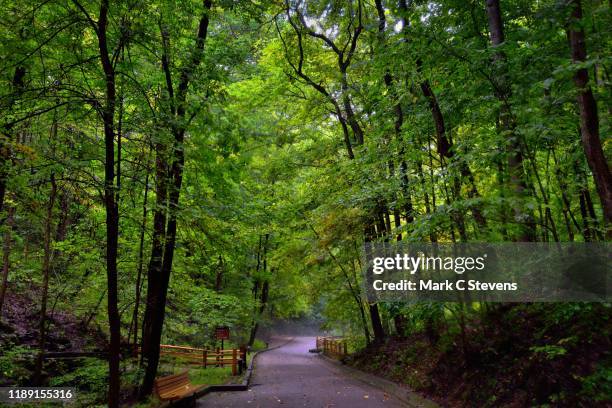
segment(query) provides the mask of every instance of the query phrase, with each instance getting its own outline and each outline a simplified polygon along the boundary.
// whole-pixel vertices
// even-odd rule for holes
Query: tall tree
[[[114,50],[110,50],[108,34],[110,0],[101,0],[98,12],[98,20],[94,21],[85,8],[77,0],[73,0],[74,4],[84,15],[97,37],[98,56],[103,72],[104,86],[104,99],[99,108],[104,130],[104,203],[106,215],[106,263],[107,285],[107,309],[110,335],[109,356],[109,375],[108,404],[110,408],[119,407],[120,389],[120,319],[118,307],[118,273],[117,264],[118,252],[119,218],[118,204],[120,192],[116,183],[116,173],[115,166],[120,166],[119,161],[115,159],[115,119],[117,98],[116,93],[116,82],[115,57],[123,48],[127,33],[125,29],[120,40]]]
[[[347,26],[348,35],[343,44],[332,38],[321,29],[314,29],[309,25],[304,8],[308,6],[299,1],[293,7],[286,1],[286,13],[287,19],[297,38],[298,54],[298,64],[293,63],[288,52],[288,47],[279,29],[279,35],[283,43],[286,58],[297,77],[321,94],[334,106],[336,116],[341,125],[348,154],[349,160],[354,160],[355,156],[350,139],[348,128],[350,127],[356,145],[364,145],[364,132],[354,111],[348,84],[348,71],[355,56],[359,38],[363,30],[363,3],[358,0],[356,12],[352,1],[347,5],[345,14],[349,20]],[[340,98],[342,102],[343,110],[332,93],[304,72],[304,64],[305,60],[303,38],[304,34],[321,42],[332,51],[336,58],[337,68],[340,78]],[[381,321],[377,303],[371,303],[369,308],[375,343],[383,343],[385,336],[385,332]],[[364,238],[367,242],[373,236],[370,231],[374,229],[375,219],[377,215],[375,209],[367,217]]]
[[[600,138],[598,110],[596,101],[589,83],[589,74],[586,67],[581,66],[574,72],[574,82],[577,89],[577,102],[580,114],[580,130],[582,142],[587,162],[592,172],[594,182],[602,205],[606,227],[606,233],[608,237],[612,237],[612,178],[607,160],[604,154]],[[570,0],[567,5],[571,10],[571,16],[568,28],[568,32],[572,63],[577,64],[584,64],[587,60],[587,49],[585,37],[583,15],[581,0]]]
[[[152,249],[148,272],[148,284],[147,297],[143,328],[142,360],[145,366],[145,373],[140,391],[141,399],[151,393],[159,362],[159,348],[163,327],[167,294],[176,243],[177,221],[180,194],[183,178],[183,168],[185,163],[184,140],[190,118],[187,114],[188,103],[187,99],[190,83],[203,58],[204,48],[209,28],[212,0],[204,0],[202,13],[200,17],[195,39],[195,45],[188,60],[180,70],[175,92],[175,85],[170,64],[169,39],[162,20],[160,26],[162,45],[162,68],[166,82],[166,96],[168,100],[168,108],[167,117],[172,118],[169,129],[173,139],[169,149],[162,143],[158,143],[156,155],[157,199],[158,204],[154,213],[154,234],[152,240]],[[169,165],[164,161],[170,159]]]
[[[57,194],[57,186],[54,173],[50,177],[51,188],[47,205],[44,223],[44,239],[43,272],[42,290],[38,329],[39,327],[38,342],[39,352],[36,360],[36,364],[34,374],[34,382],[37,386],[42,384],[42,375],[46,337],[47,315],[47,308],[49,285],[49,280],[51,271],[52,255],[52,233],[53,211]],[[55,133],[58,125],[54,123],[53,126]]]
[[[2,127],[2,134],[0,140],[0,212],[4,209],[4,205],[10,166],[11,166],[11,161],[12,144],[13,140],[12,133],[13,123],[4,123]],[[6,111],[11,111],[16,101],[21,97],[25,90],[25,79],[27,71],[25,67],[19,64],[15,69],[11,84],[11,94],[5,107]]]
[[[461,191],[461,184],[465,182],[468,186],[468,198],[478,198],[480,195],[477,188],[474,176],[468,164],[461,157],[457,157],[454,148],[452,141],[448,135],[446,123],[436,95],[428,79],[424,77],[423,68],[423,62],[421,57],[417,56],[415,61],[417,73],[420,78],[419,86],[424,97],[428,104],[434,125],[436,140],[436,148],[442,164],[447,167],[456,161],[460,173],[452,176],[452,184],[454,199],[460,199]],[[402,25],[401,31],[406,42],[410,43],[410,30],[408,15],[409,10],[406,0],[399,0],[399,9]],[[472,205],[471,209],[474,219],[481,229],[486,228],[486,220],[479,205]],[[452,218],[456,222],[463,240],[466,240],[465,223],[463,214],[459,211],[455,211]]]
[[[388,68],[383,75],[383,80],[388,91],[389,96],[392,100],[393,110],[395,116],[394,123],[394,134],[399,146],[398,153],[400,180],[404,201],[404,215],[407,223],[411,223],[414,219],[414,209],[412,201],[412,196],[409,187],[410,183],[408,173],[408,167],[406,158],[405,143],[402,138],[402,128],[404,121],[404,113],[395,88],[394,79]],[[385,33],[387,23],[385,13],[385,9],[382,0],[376,0],[375,4],[378,15],[378,35],[381,43],[385,46],[387,41]],[[396,227],[402,225],[395,207],[394,210],[394,216]],[[391,158],[389,162],[390,171],[393,177],[394,170],[393,158]],[[398,240],[401,240],[401,234],[398,234]]]
[[[517,202],[514,203],[513,208],[515,219],[519,226],[520,231],[517,237],[518,241],[536,241],[535,221],[532,214],[525,207],[523,202],[528,192],[528,183],[523,164],[523,148],[520,134],[516,128],[516,121],[512,111],[511,100],[511,89],[505,53],[500,50],[496,50],[494,56],[495,67],[494,92],[500,103],[499,112],[499,124],[501,132],[506,139],[508,169],[511,187],[515,195]],[[505,36],[502,15],[499,0],[486,0],[486,6],[491,44],[496,48],[504,44]]]
[[[10,259],[12,235],[12,230],[14,226],[14,220],[15,208],[11,205],[6,212],[8,212],[6,226],[6,231],[4,232],[3,245],[2,270],[2,279],[0,285],[0,321],[2,318],[2,311],[8,286],[8,281],[10,266]]]

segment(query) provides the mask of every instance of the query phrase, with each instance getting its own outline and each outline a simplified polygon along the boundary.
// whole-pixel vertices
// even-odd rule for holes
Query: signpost
[[[229,339],[230,335],[230,332],[229,327],[225,326],[217,326],[215,329],[215,336],[216,340],[221,340],[221,349],[222,351],[224,346],[223,343],[225,339]]]

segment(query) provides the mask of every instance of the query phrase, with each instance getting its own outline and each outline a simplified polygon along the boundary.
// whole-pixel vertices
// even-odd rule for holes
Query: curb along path
[[[324,360],[329,364],[334,366],[336,370],[343,372],[344,374],[362,382],[382,390],[403,402],[405,407],[432,408],[439,408],[439,405],[432,401],[425,398],[411,390],[407,386],[401,385],[389,380],[373,375],[352,367],[345,365],[338,361],[321,354],[320,358]]]
[[[242,382],[238,383],[211,385],[201,390],[194,395],[196,399],[203,397],[210,393],[217,392],[244,391],[248,390],[249,385],[251,381],[256,358],[262,353],[274,350],[283,346],[291,342],[294,338],[290,337],[277,337],[275,340],[273,345],[265,349],[255,352],[247,369]]]

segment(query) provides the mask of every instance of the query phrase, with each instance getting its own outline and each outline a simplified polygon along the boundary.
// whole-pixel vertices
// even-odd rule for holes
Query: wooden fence
[[[347,349],[347,344],[346,340],[341,338],[335,337],[316,337],[316,348],[321,351],[327,356],[340,359],[348,354]]]
[[[232,375],[237,375],[246,367],[247,361],[247,351],[246,347],[235,348],[231,349],[221,349],[219,348],[210,350],[208,349],[162,344],[160,347],[160,356],[170,356],[178,358],[185,361],[191,365],[200,366],[205,368],[210,367],[224,367],[228,364],[232,369]]]

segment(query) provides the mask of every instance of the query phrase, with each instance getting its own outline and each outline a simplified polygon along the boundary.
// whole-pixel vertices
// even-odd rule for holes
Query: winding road
[[[382,391],[349,376],[341,368],[308,350],[314,347],[316,340],[312,337],[295,337],[287,343],[277,348],[261,354],[257,358],[249,391],[233,392],[219,392],[211,393],[197,401],[197,407],[233,408],[250,407],[256,408],[287,407],[293,408],[304,407],[339,408],[405,407],[407,405]]]

